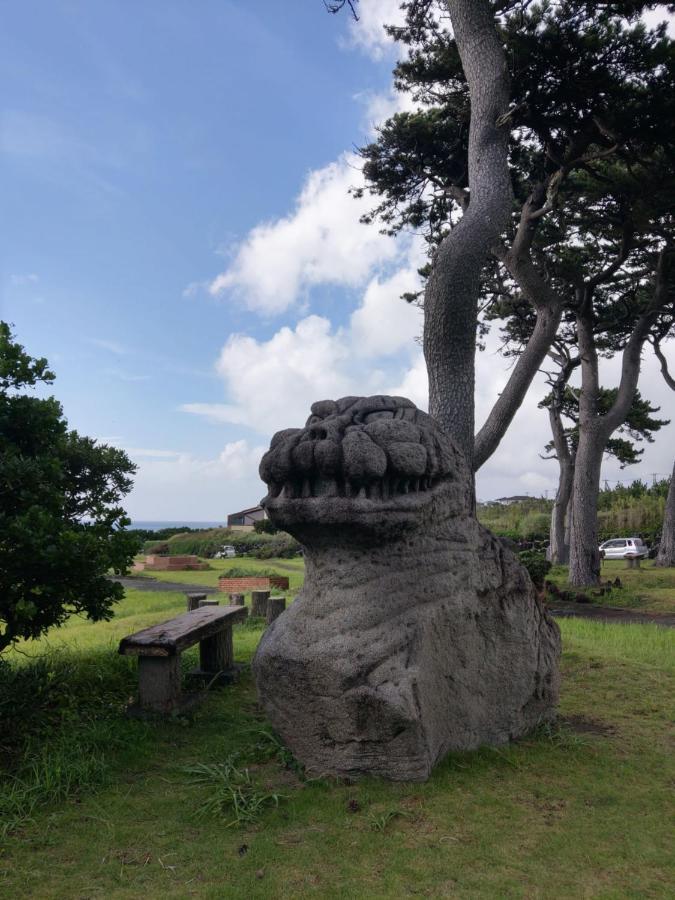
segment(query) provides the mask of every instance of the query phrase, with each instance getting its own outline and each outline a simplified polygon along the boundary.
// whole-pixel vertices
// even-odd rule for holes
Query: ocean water
[[[166,528],[182,527],[196,529],[219,527],[225,527],[226,523],[223,521],[198,521],[176,520],[161,521],[141,520],[132,520],[129,529],[160,530]]]

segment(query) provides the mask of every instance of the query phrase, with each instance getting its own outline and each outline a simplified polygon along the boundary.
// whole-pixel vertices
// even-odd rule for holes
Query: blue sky
[[[409,239],[394,242],[357,223],[361,208],[346,192],[360,178],[353,150],[383,117],[406,104],[389,92],[393,53],[380,28],[396,14],[397,0],[364,0],[362,22],[327,15],[320,0],[111,3],[25,0],[3,5],[0,63],[3,100],[1,137],[3,194],[1,314],[31,353],[48,357],[58,376],[54,389],[73,428],[126,448],[139,465],[137,484],[126,505],[135,519],[221,520],[229,511],[256,503],[263,492],[255,473],[259,457],[273,430],[302,423],[312,399],[390,389],[425,402],[426,384],[418,343],[420,314],[396,298],[414,285],[420,249]],[[481,497],[555,489],[555,465],[538,459],[547,424],[534,399],[520,414],[511,437],[478,479]],[[492,346],[480,361],[479,418],[486,413],[508,374]],[[671,430],[628,476],[670,470]],[[673,403],[654,375],[652,396]],[[608,467],[606,477],[627,478]]]

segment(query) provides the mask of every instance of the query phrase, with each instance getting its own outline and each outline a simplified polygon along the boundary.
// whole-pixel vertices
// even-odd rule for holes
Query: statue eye
[[[314,415],[313,415],[311,416],[310,416],[307,422],[307,426],[315,425],[316,424],[323,421],[322,417]]]
[[[394,411],[382,410],[380,411],[370,412],[365,416],[363,421],[366,423],[369,423],[379,419],[394,419]]]

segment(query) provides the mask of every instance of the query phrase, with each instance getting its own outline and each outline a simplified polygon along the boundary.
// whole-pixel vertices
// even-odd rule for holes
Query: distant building
[[[508,506],[517,503],[528,501],[532,499],[529,495],[515,495],[514,496],[508,497],[497,498],[494,502],[499,504]]]
[[[263,520],[267,518],[265,510],[260,506],[256,506],[244,510],[229,514],[227,518],[227,527],[236,530],[242,530],[249,531],[253,530],[255,522]]]

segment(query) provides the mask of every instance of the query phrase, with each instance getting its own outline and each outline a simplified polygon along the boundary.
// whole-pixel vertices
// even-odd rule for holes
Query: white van
[[[599,548],[602,556],[606,559],[622,559],[632,557],[646,558],[648,555],[648,546],[638,537],[612,539],[602,543]]]

